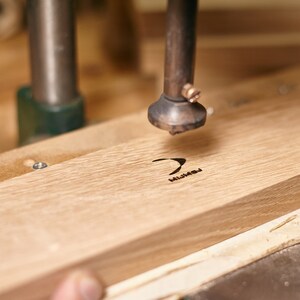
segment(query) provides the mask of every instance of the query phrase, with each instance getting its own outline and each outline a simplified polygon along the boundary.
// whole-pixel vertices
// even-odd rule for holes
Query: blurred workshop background
[[[163,76],[165,20],[166,0],[77,0],[76,6],[77,14],[77,43],[78,71],[80,91],[86,98],[86,116],[89,124],[114,118],[143,109],[159,97],[162,90]],[[300,63],[300,0],[226,0],[202,0],[199,5],[198,24],[197,59],[195,77],[195,85],[201,89],[204,97],[209,92],[248,78],[271,72]],[[17,147],[16,92],[19,87],[30,82],[28,38],[26,31],[25,8],[25,0],[0,0],[0,153]]]

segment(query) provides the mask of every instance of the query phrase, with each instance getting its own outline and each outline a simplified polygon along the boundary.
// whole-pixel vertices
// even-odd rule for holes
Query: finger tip
[[[98,278],[91,272],[83,270],[84,271],[76,271],[70,274],[59,286],[55,292],[51,300],[97,300],[101,299],[104,293],[102,285]]]
[[[94,277],[89,275],[89,276],[82,277],[79,282],[79,291],[83,300],[100,300],[103,294],[103,289],[99,281]]]

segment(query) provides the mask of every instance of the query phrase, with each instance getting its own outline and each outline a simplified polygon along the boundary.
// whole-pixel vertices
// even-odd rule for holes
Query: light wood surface
[[[253,8],[257,9],[258,8],[262,9],[277,8],[284,8],[288,7],[293,8],[299,8],[300,4],[297,0],[288,0],[284,1],[276,0],[266,0],[262,1],[258,0],[245,0],[241,1],[237,0],[229,0],[225,1],[217,0],[202,0],[200,3],[200,9],[210,10],[211,9],[249,9]],[[140,9],[146,11],[158,11],[162,10],[166,8],[166,1],[156,0],[149,1],[147,0],[135,0],[135,2]]]
[[[53,165],[61,162],[69,160],[100,149],[104,149],[109,147],[151,134],[165,136],[166,133],[156,129],[147,122],[146,111],[119,118],[96,125],[90,126],[80,130],[57,137],[0,154],[0,181],[4,180],[27,173],[33,172],[32,166],[34,162],[43,161],[49,165]],[[219,114],[224,114],[235,111],[237,107],[247,104],[250,100],[255,103],[264,101],[268,106],[272,98],[280,95],[284,99],[290,92],[294,92],[297,87],[298,78],[300,77],[300,67],[290,69],[242,83],[236,85],[216,92],[204,92],[201,101],[206,107],[210,107]]]
[[[23,16],[24,4],[23,0],[0,0],[1,9],[0,28],[0,41],[3,39],[8,37],[14,34],[18,31],[19,31],[22,26],[23,20]]]
[[[206,91],[213,91],[259,75],[271,73],[289,66],[291,67],[300,63],[300,34],[284,34],[270,34],[264,35],[256,34],[252,35],[212,36],[198,38],[196,69],[195,85]],[[159,78],[158,83],[162,89],[163,78],[164,46],[163,40],[158,38],[147,41],[142,45],[142,51],[144,55],[143,69],[150,73],[156,73]],[[157,73],[160,68],[161,72]]]
[[[176,300],[180,299],[184,296],[195,291],[203,290],[212,284],[211,281],[245,266],[271,254],[293,245],[300,243],[300,210],[298,210],[286,215],[222,242],[192,254],[181,259],[159,267],[110,287],[107,292],[107,300],[136,300],[141,299],[145,300],[156,299]]]
[[[237,35],[241,36],[246,35],[264,34],[265,35],[269,34],[296,33],[300,31],[300,22],[299,18],[300,4],[299,7],[270,8],[266,9],[257,8],[251,9],[240,9],[242,8],[223,9],[217,8],[212,10],[206,9],[200,9],[197,18],[197,33],[199,37],[204,37],[213,36],[217,37]],[[143,36],[148,38],[163,37],[165,33],[166,10],[156,11],[143,13],[141,19],[141,32]]]
[[[204,128],[190,133],[173,137],[161,133],[147,136],[101,150],[28,174],[4,181],[0,185],[0,255],[5,258],[0,267],[0,299],[44,299],[65,272],[79,266],[90,267],[96,270],[108,286],[115,283],[223,240],[299,208],[300,204],[299,185],[300,138],[299,133],[299,69],[283,75],[258,80],[231,89],[225,96],[221,106],[215,105],[215,111]],[[151,163],[155,159],[164,157],[183,157],[188,160],[179,174],[202,168],[201,172],[171,183],[168,174],[178,166],[170,161]],[[244,89],[244,97],[236,99],[233,94]],[[145,117],[138,126],[142,129],[148,123]]]

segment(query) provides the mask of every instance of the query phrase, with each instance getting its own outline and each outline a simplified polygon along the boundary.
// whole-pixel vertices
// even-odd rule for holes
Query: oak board
[[[54,286],[68,270],[78,267],[91,267],[99,273],[108,286],[216,243],[299,208],[300,204],[299,174],[300,168],[300,130],[299,79],[295,76],[287,93],[278,93],[252,100],[251,94],[233,105],[234,109],[226,109],[226,102],[221,110],[216,109],[204,128],[185,134],[172,137],[165,134],[152,134],[103,149],[27,174],[0,182],[0,257],[4,258],[0,266],[0,299],[46,299]],[[172,160],[152,162],[161,158],[185,158],[186,162],[178,174],[168,175],[179,166]],[[249,90],[256,95],[270,95],[267,89],[261,91],[259,81],[249,82]],[[182,179],[168,180],[185,173]],[[273,88],[274,79],[270,78],[269,86]]]
[[[37,143],[2,153],[0,153],[0,181],[2,181],[34,171],[32,168],[33,162],[40,161],[46,162],[49,166],[59,163],[102,149],[108,148],[138,138],[157,135],[166,136],[166,133],[156,129],[148,123],[146,116],[146,112],[143,111],[93,125]],[[233,86],[212,92],[203,91],[203,95],[200,101],[208,108],[212,108],[218,115],[231,113],[235,113],[238,108],[250,103],[263,102],[270,106],[271,98],[280,96],[283,102],[288,94],[297,92],[300,75],[300,67],[295,67],[266,76],[266,75],[239,83]]]

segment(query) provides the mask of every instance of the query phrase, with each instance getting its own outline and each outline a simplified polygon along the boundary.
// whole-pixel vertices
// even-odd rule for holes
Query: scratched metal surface
[[[300,300],[300,244],[284,249],[245,267],[231,273],[211,283],[209,286],[195,294],[184,297],[184,300]]]

